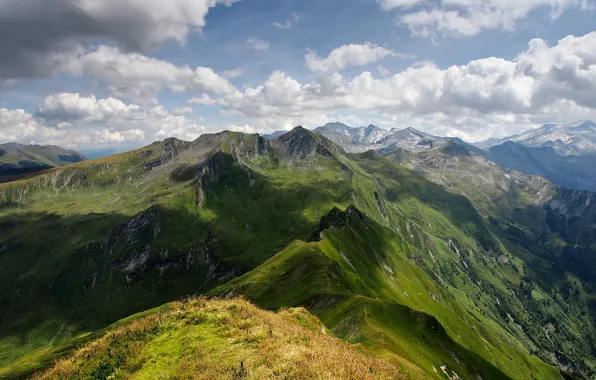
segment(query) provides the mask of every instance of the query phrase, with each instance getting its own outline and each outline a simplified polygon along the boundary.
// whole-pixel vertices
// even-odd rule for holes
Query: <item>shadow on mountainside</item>
[[[318,222],[318,218],[329,210],[335,202],[342,201],[347,195],[332,185],[331,179],[324,177],[285,185],[241,166],[227,155],[221,155],[213,169],[217,169],[217,175],[202,183],[203,200],[202,205],[186,204],[183,198],[196,193],[196,176],[187,174],[175,179],[189,191],[167,203],[159,202],[134,216],[117,213],[105,214],[94,213],[65,215],[21,210],[17,201],[5,202],[0,222],[0,304],[7,305],[0,312],[0,366],[6,366],[39,349],[53,347],[68,343],[81,332],[98,330],[124,317],[188,295],[205,292],[261,264],[296,238],[306,239]],[[44,364],[43,354],[41,359],[23,364],[16,371],[26,371]]]

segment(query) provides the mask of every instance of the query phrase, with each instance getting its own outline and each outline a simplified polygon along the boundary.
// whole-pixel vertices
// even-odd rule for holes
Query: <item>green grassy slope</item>
[[[5,144],[0,144],[0,182],[5,182],[24,175],[57,166],[61,166],[85,160],[85,156],[75,151],[65,149],[55,146],[27,145],[23,145],[15,143],[7,143]]]
[[[348,340],[359,341],[415,372],[439,377],[441,362],[461,375],[481,373],[492,379],[504,374],[513,378],[560,378],[559,372],[530,354],[537,353],[550,364],[558,363],[545,357],[550,343],[540,339],[546,333],[529,327],[546,325],[547,314],[521,314],[532,304],[518,293],[530,271],[508,242],[504,244],[466,198],[455,194],[382,157],[366,154],[349,156],[326,139],[299,128],[288,134],[269,142],[258,136],[227,132],[202,136],[192,143],[169,139],[136,151],[64,167],[31,179],[0,185],[0,303],[9,306],[0,312],[0,374],[21,374],[46,363],[69,346],[121,318],[192,293],[205,293],[232,280],[226,288],[252,297],[265,307],[306,305],[339,335]],[[317,228],[321,219],[336,207],[342,210],[353,204],[365,215],[362,223],[350,228]],[[567,342],[586,358],[593,356],[577,336],[569,335]],[[542,291],[536,293],[549,300],[552,296]],[[414,330],[409,321],[421,321]]]
[[[485,316],[472,305],[466,305],[462,292],[439,285],[428,276],[411,260],[412,250],[399,235],[364,216],[355,208],[351,207],[344,213],[334,210],[329,218],[335,219],[322,233],[323,240],[316,242],[295,241],[263,265],[215,290],[214,295],[245,295],[266,307],[275,309],[284,305],[305,305],[339,336],[349,341],[364,343],[381,355],[396,356],[427,370],[444,366],[466,378],[482,377],[495,379],[509,377],[522,379],[541,378],[560,378],[558,370],[545,365],[537,358],[523,353],[519,339]]]
[[[406,165],[431,180],[444,186],[452,192],[465,195],[481,213],[490,229],[521,264],[522,271],[514,290],[524,307],[509,312],[513,319],[520,322],[541,349],[534,349],[545,360],[557,361],[564,368],[580,367],[585,376],[594,377],[594,354],[596,346],[594,323],[594,276],[596,249],[594,245],[594,232],[596,228],[594,200],[596,196],[592,193],[565,189],[555,186],[541,178],[503,169],[488,161],[469,152],[454,156],[440,150],[412,156]],[[469,181],[471,175],[475,180]]]

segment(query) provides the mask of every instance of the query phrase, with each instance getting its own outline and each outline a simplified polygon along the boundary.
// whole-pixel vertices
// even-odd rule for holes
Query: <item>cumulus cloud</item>
[[[336,72],[351,66],[361,66],[381,60],[385,58],[397,54],[390,50],[368,42],[364,44],[354,44],[344,45],[335,49],[325,58],[321,58],[313,51],[309,51],[305,57],[306,65],[311,71],[326,72]]]
[[[195,91],[218,95],[230,94],[236,92],[234,86],[226,79],[214,72],[211,68],[199,66],[193,69],[188,66],[177,66],[167,61],[161,60],[132,52],[123,52],[119,48],[102,45],[91,51],[83,53],[73,57],[62,65],[61,72],[72,76],[88,76],[94,78],[108,88],[113,96],[130,98],[139,102],[155,101],[156,94],[165,89],[176,92]]]
[[[182,107],[177,107],[171,110],[174,115],[180,115],[178,116],[185,115],[194,113],[193,107],[186,106],[180,106]]]
[[[302,119],[320,120],[339,111],[376,113],[388,118],[399,116],[396,120],[417,122],[413,126],[427,126],[437,133],[449,133],[472,139],[479,139],[495,134],[503,134],[547,120],[569,122],[575,118],[564,108],[573,103],[577,113],[593,119],[596,114],[596,32],[581,37],[569,36],[552,46],[539,39],[532,40],[527,50],[511,61],[492,57],[472,61],[465,65],[440,68],[429,62],[424,62],[387,77],[376,77],[368,71],[352,77],[345,77],[336,72],[317,76],[313,82],[303,83],[280,71],[275,72],[261,85],[245,89],[241,94],[217,99],[224,113],[249,119],[251,126],[266,128],[275,123],[282,127],[287,119],[308,126]]]
[[[83,148],[121,144],[138,146],[172,136],[188,140],[196,139],[205,129],[198,120],[188,119],[179,112],[170,113],[161,106],[151,106],[145,107],[133,104],[128,104],[111,97],[99,99],[92,95],[83,95],[76,93],[62,93],[49,96],[40,104],[34,115],[19,109],[15,110],[0,109],[0,140],[28,143],[56,144],[62,146]]]
[[[188,100],[187,106],[218,106],[225,122],[247,131],[266,132],[290,128],[296,125],[314,126],[335,120],[364,120],[387,127],[417,127],[436,134],[458,136],[472,141],[519,132],[528,127],[551,122],[567,123],[579,119],[596,119],[596,31],[583,36],[569,36],[551,45],[540,38],[530,41],[527,49],[511,60],[491,57],[471,61],[466,64],[442,68],[430,62],[420,62],[398,72],[381,71],[382,76],[366,71],[354,76],[341,74],[338,70],[318,71],[312,80],[303,81],[281,71],[274,71],[264,82],[240,90],[208,68],[199,70],[176,66],[144,57],[128,57],[129,53],[117,52],[129,58],[122,63],[117,60],[106,60],[109,74],[93,74],[116,86],[123,81],[130,81],[130,86],[151,89],[150,94],[167,88],[173,91],[196,91],[197,95]],[[190,138],[205,130],[198,121],[185,117],[187,107],[170,113],[159,105],[126,103],[113,96],[99,99],[92,95],[64,93],[50,96],[41,103],[34,115],[18,110],[3,109],[0,113],[0,138],[4,140],[59,142],[60,138],[72,145],[89,143],[95,139],[106,144],[109,139],[142,142],[173,136]],[[335,55],[330,54],[329,67],[347,67],[347,63],[336,64]],[[353,65],[364,61],[340,56],[339,60]],[[155,66],[164,72],[159,75],[146,74]],[[133,70],[134,75],[126,70],[135,67],[137,60],[141,66]]]
[[[523,0],[513,1],[491,0],[444,0],[440,7],[432,5],[403,14],[398,17],[399,22],[408,27],[412,34],[425,37],[432,36],[436,33],[459,36],[470,36],[478,34],[484,30],[491,29],[502,29],[509,30],[514,29],[518,21],[527,17],[530,12],[540,8],[549,9],[552,18],[558,18],[565,8],[574,5],[578,5],[578,0]],[[387,10],[397,7],[401,3],[408,3],[410,0],[380,0],[380,7]],[[422,2],[412,0],[413,4]],[[397,6],[389,6],[394,3]]]
[[[229,70],[224,71],[219,75],[222,77],[226,79],[232,79],[244,75],[245,71],[247,71],[243,68],[240,67]]]
[[[201,94],[200,96],[189,99],[187,103],[190,105],[208,106],[212,106],[218,103],[218,101],[214,99],[213,99],[207,94]]]
[[[71,54],[95,41],[110,41],[126,50],[137,51],[148,51],[168,41],[184,42],[191,31],[200,31],[205,24],[205,18],[210,8],[219,4],[230,5],[239,0],[45,0],[0,0],[0,52],[0,78],[10,78],[52,75]]]

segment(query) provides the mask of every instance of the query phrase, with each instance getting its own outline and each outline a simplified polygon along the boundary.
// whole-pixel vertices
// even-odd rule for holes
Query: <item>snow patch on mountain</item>
[[[537,129],[532,130],[516,135],[497,140],[493,139],[477,144],[478,147],[489,148],[503,143],[509,141],[517,142],[528,147],[552,147],[559,155],[577,155],[596,154],[596,123],[587,120],[583,120],[567,125],[547,124]]]
[[[396,128],[389,130],[370,125],[367,127],[351,127],[341,123],[329,123],[324,126],[316,128],[314,132],[319,133],[334,142],[342,146],[346,151],[353,152],[362,152],[370,150],[374,150],[383,152],[390,151],[400,148],[413,152],[423,151],[443,146],[448,143],[449,139],[435,136],[419,131],[413,128],[406,128],[401,130]]]

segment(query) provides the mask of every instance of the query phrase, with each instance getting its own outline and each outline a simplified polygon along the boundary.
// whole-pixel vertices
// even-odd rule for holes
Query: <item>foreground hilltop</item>
[[[128,153],[69,165],[29,179],[0,186],[0,303],[9,306],[0,313],[0,375],[22,375],[51,363],[68,349],[120,319],[191,294],[247,297],[263,308],[304,307],[322,321],[329,333],[351,343],[362,343],[374,353],[423,377],[437,378],[443,366],[463,378],[502,379],[562,379],[562,373],[593,376],[594,329],[591,305],[593,279],[589,275],[594,239],[590,234],[594,204],[584,193],[568,193],[543,180],[535,180],[517,172],[514,183],[503,180],[504,201],[513,213],[492,208],[484,188],[466,197],[447,190],[433,174],[423,179],[424,171],[399,163],[409,155],[395,152],[351,154],[324,137],[300,127],[272,139],[232,132],[204,135],[191,142],[168,139]],[[453,167],[477,160],[476,156],[452,142],[421,152],[440,156],[419,162],[424,167]],[[574,258],[565,268],[557,266],[567,254]],[[481,184],[479,169],[468,182]],[[538,238],[540,249],[530,249]]]
[[[70,357],[60,361],[50,369],[37,375],[33,379],[37,379],[130,378],[156,378],[223,379],[239,378],[248,379],[285,378],[302,379],[325,378],[358,379],[405,379],[410,378],[395,365],[374,357],[362,346],[351,345],[329,335],[320,321],[303,308],[284,309],[276,313],[262,310],[242,299],[221,300],[185,299],[117,323],[102,337],[81,347]]]

